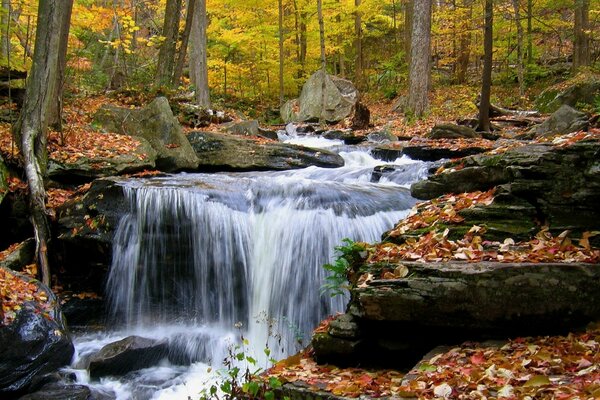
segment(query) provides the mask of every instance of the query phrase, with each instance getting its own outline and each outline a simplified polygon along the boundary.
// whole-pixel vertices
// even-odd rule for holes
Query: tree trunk
[[[186,13],[186,19],[184,31],[182,34],[181,44],[174,70],[172,83],[175,87],[178,85],[181,78],[185,61],[189,40],[191,29],[193,23],[194,11],[196,4],[196,0],[189,0]]]
[[[279,103],[281,107],[284,103],[284,41],[283,12],[284,14],[283,4],[282,0],[278,0],[278,29],[279,39],[278,43],[279,47]]]
[[[174,69],[176,48],[180,18],[182,0],[167,0],[165,11],[164,23],[162,33],[165,39],[160,48],[158,58],[156,77],[156,84],[163,86],[169,86],[172,80]]]
[[[431,8],[432,4],[431,0],[414,1],[411,52],[409,74],[409,90],[406,113],[419,118],[423,116],[428,107],[428,94],[430,79],[430,56],[431,34]]]
[[[463,7],[467,9],[467,14],[460,23],[459,44],[459,54],[457,58],[457,62],[456,75],[458,83],[462,84],[466,82],[471,52],[471,34],[470,25],[472,17],[473,7],[473,0],[463,0]]]
[[[8,60],[10,51],[11,50],[10,43],[10,15],[11,11],[10,0],[2,0],[0,5],[1,9],[0,30],[0,57],[5,60]]]
[[[413,17],[414,0],[406,0],[405,4],[404,25],[404,49],[405,53],[406,63],[410,66],[411,47],[412,41]]]
[[[590,65],[590,53],[589,49],[590,45],[589,32],[589,0],[575,0],[574,33],[573,60],[573,71],[577,71],[581,67]]]
[[[525,94],[524,69],[524,53],[523,49],[524,39],[524,32],[521,19],[520,6],[521,0],[512,0],[512,3],[515,15],[515,20],[517,31],[517,75],[519,86],[519,94],[520,98],[519,102],[520,104]]]
[[[493,55],[493,0],[486,0],[485,5],[484,43],[484,63],[482,81],[481,98],[479,108],[479,120],[477,130],[487,132],[491,131],[489,116],[491,88],[491,82]]]
[[[326,81],[327,77],[326,64],[325,39],[324,25],[324,21],[322,7],[322,0],[317,0],[317,8],[319,27],[320,46],[321,64],[322,82],[321,105],[321,110],[319,120],[320,125],[324,125],[325,121],[325,117],[326,95]]]
[[[533,63],[533,27],[532,23],[533,17],[533,0],[527,0],[527,64],[529,65]]]
[[[48,113],[48,125],[54,129],[62,132],[63,90],[64,92],[66,66],[69,34],[70,28],[70,23],[72,14],[73,0],[62,0],[64,9],[61,17],[60,26],[57,67],[56,82],[51,88],[50,97],[50,101]]]
[[[197,104],[202,107],[207,108],[211,108],[210,93],[208,83],[207,48],[207,38],[206,31],[207,27],[206,8],[206,0],[193,0],[197,2],[194,11],[194,16],[192,24],[190,47],[190,59],[191,81],[195,88],[196,100]],[[225,80],[225,91],[227,85]]]
[[[29,191],[29,198],[31,218],[35,233],[36,243],[36,258],[41,274],[41,279],[46,285],[50,285],[50,268],[48,258],[48,250],[51,238],[49,224],[45,204],[44,176],[46,172],[47,156],[47,118],[52,84],[57,81],[57,70],[60,36],[60,26],[68,7],[67,1],[39,0],[36,38],[33,61],[26,88],[26,97],[19,118],[14,127],[14,134],[20,144],[23,154]]]
[[[359,8],[361,4],[361,0],[355,0],[355,34],[355,76],[356,84],[358,88],[363,88],[363,61],[362,38],[362,14]]]

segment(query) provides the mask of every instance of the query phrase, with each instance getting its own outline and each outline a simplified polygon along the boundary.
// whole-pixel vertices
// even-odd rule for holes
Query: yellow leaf
[[[547,376],[541,375],[536,375],[532,377],[522,386],[527,387],[537,387],[541,386],[548,385],[551,383],[549,378]]]

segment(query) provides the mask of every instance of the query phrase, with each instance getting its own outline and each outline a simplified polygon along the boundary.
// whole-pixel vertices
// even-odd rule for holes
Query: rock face
[[[200,160],[199,169],[209,171],[241,171],[264,170],[283,170],[303,168],[310,166],[316,166],[328,168],[340,167],[344,165],[343,159],[337,154],[324,150],[319,150],[295,145],[275,143],[259,144],[251,140],[217,133],[199,132],[192,132],[188,138]]]
[[[281,110],[282,119],[286,122],[314,122],[319,121],[322,117],[327,122],[333,123],[338,122],[352,115],[356,103],[358,99],[358,91],[350,81],[334,76],[325,73],[321,69],[312,75],[304,85],[298,101],[292,100],[284,105]],[[325,96],[323,97],[323,79],[325,82]],[[325,105],[321,104],[325,98]]]
[[[174,116],[167,99],[160,96],[144,108],[136,109],[123,108],[107,105],[99,109],[94,118],[96,123],[108,131],[145,138],[157,152],[156,167],[162,171],[169,172],[184,170],[194,170],[198,164],[197,157],[186,138],[180,125]]]
[[[600,211],[597,206],[600,202],[600,141],[582,141],[566,147],[556,147],[549,144],[535,144],[513,149],[498,155],[480,155],[466,158],[461,161],[464,168],[432,176],[427,180],[415,183],[411,188],[411,194],[420,199],[430,199],[446,193],[458,193],[489,189],[498,185],[495,204],[498,208],[498,212],[506,214],[507,210],[520,220],[536,220],[543,224],[548,224],[551,230],[557,233],[567,229],[577,232],[597,230],[597,222],[600,218]],[[493,212],[487,213],[482,208],[470,211],[472,219],[503,221],[506,215],[495,217]]]
[[[109,157],[98,155],[92,158],[82,157],[73,162],[56,160],[51,158],[48,164],[48,175],[51,179],[62,182],[71,182],[90,181],[98,178],[138,172],[148,169],[154,169],[156,165],[157,153],[147,140],[141,137],[136,137],[139,143],[138,147],[131,153],[125,154],[121,154]]]
[[[92,356],[89,361],[89,366],[90,376],[95,378],[109,375],[116,376],[120,376],[129,372],[157,365],[162,359],[168,357],[168,347],[166,342],[163,342],[136,336],[131,336],[116,342],[112,343],[105,346],[97,353]]]
[[[74,348],[64,323],[58,300],[46,286],[37,281],[12,271],[7,271],[18,279],[35,286],[38,294],[44,293],[46,300],[39,299],[25,302],[17,313],[15,319],[7,325],[0,325],[0,380],[0,394],[2,398],[14,396],[28,392],[36,388],[40,383],[44,375],[53,372],[69,363],[74,352]]]
[[[556,111],[563,105],[568,105],[575,108],[577,104],[588,104],[593,105],[596,97],[600,94],[600,77],[596,75],[580,74],[565,83],[550,87],[543,91],[536,100],[536,107],[540,112],[551,113]]]
[[[545,121],[541,124],[535,126],[528,132],[534,136],[550,136],[575,132],[582,130],[587,130],[589,123],[588,116],[584,113],[579,111],[568,105],[563,105]]]
[[[439,124],[434,126],[430,132],[425,136],[431,139],[447,139],[470,138],[480,138],[482,137],[481,133],[476,132],[473,128],[467,126],[451,124]]]

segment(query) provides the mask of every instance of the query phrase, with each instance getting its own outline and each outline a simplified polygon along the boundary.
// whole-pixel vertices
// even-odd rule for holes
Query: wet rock
[[[336,168],[344,165],[343,159],[338,155],[329,151],[279,143],[272,143],[260,144],[248,139],[215,133],[203,132],[192,132],[188,137],[201,162],[199,169],[207,171],[238,171],[283,170],[303,168],[313,165],[328,168]]]
[[[27,301],[23,303],[14,320],[6,325],[0,325],[0,381],[0,396],[9,398],[35,390],[46,374],[52,373],[61,367],[68,365],[74,352],[74,348],[66,328],[58,301],[50,289],[41,283],[26,276],[3,268],[6,271],[21,280],[35,286],[38,294],[44,293],[47,300],[42,299]]]
[[[373,132],[368,134],[366,139],[370,142],[375,143],[383,143],[394,142],[398,141],[398,138],[393,134],[387,130],[383,130],[381,131]]]
[[[327,139],[332,140],[341,140],[347,145],[355,145],[364,142],[367,138],[364,136],[358,136],[352,131],[333,130],[324,132],[321,136]]]
[[[31,224],[27,196],[19,190],[14,192],[8,192],[0,206],[0,221],[2,221],[2,229],[0,229],[0,248],[4,249],[16,242],[23,241],[34,235],[33,228]]]
[[[31,238],[19,244],[17,248],[16,248],[2,260],[0,260],[0,267],[7,268],[16,271],[20,271],[26,266],[30,264],[34,261],[35,251],[35,240]]]
[[[443,159],[449,159],[460,158],[476,154],[487,152],[490,149],[476,146],[468,147],[435,147],[425,144],[421,145],[408,145],[403,147],[403,154],[414,160],[429,161],[435,161]]]
[[[431,139],[441,139],[478,138],[482,138],[481,133],[476,132],[473,128],[464,125],[446,124],[439,124],[434,126],[430,132],[425,136]]]
[[[108,393],[82,385],[58,383],[46,385],[39,390],[33,393],[28,394],[20,398],[19,400],[113,400],[117,397],[112,393]]]
[[[95,123],[107,131],[143,138],[147,140],[157,153],[156,167],[162,171],[171,172],[183,170],[194,170],[198,164],[198,160],[185,135],[178,121],[174,116],[167,99],[163,97],[159,97],[145,107],[137,109],[122,108],[110,105],[103,105],[94,116]]]
[[[331,336],[340,338],[345,339],[355,339],[360,338],[361,334],[359,325],[353,316],[349,314],[343,314],[338,316],[329,323],[328,332]]]
[[[89,366],[90,376],[96,378],[106,376],[121,376],[133,371],[157,365],[160,361],[168,356],[168,347],[166,342],[134,336],[130,336],[117,342],[112,343],[105,346],[97,353],[91,356],[89,360]]]
[[[97,155],[93,157],[81,157],[74,161],[61,161],[50,158],[48,164],[48,176],[53,180],[61,182],[74,183],[88,182],[98,178],[138,172],[149,169],[154,169],[156,165],[157,153],[152,147],[148,141],[140,137],[136,137],[140,144],[131,153],[108,156]]]
[[[372,149],[370,154],[375,158],[383,161],[390,162],[396,160],[404,155],[403,148],[401,147],[379,146]]]
[[[587,115],[567,105],[562,105],[557,111],[550,116],[547,120],[540,124],[533,127],[528,133],[534,137],[545,136],[549,136],[572,133],[582,130],[587,130],[589,123],[589,119]]]

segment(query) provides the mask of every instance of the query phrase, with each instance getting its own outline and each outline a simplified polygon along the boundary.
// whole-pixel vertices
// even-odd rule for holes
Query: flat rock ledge
[[[410,270],[406,278],[387,280],[371,280],[351,290],[352,298],[346,314],[331,322],[327,333],[315,334],[312,342],[317,362],[341,365],[370,365],[398,368],[410,367],[433,347],[473,340],[478,341],[519,336],[560,334],[600,318],[600,266],[596,264],[564,263],[516,264],[491,262],[467,263],[455,262],[428,264],[413,262],[402,262]]]

